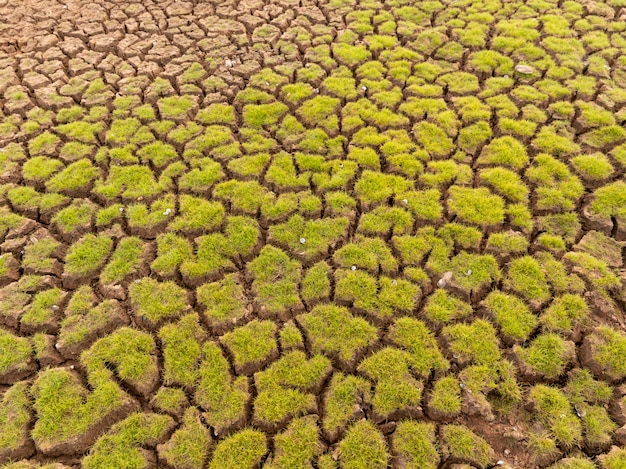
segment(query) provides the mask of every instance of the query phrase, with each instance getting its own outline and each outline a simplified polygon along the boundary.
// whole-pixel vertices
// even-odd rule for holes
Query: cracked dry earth
[[[626,2],[622,0],[432,0],[104,1],[0,0],[0,464],[4,468],[369,468],[487,468],[622,469],[626,467],[626,273]]]

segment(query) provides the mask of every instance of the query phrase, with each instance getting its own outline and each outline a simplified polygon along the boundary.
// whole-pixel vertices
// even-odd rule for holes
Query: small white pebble
[[[468,271],[466,273],[467,277],[468,276],[472,274],[472,270],[470,269],[468,269]]]
[[[393,286],[397,285],[397,280],[393,279],[395,280],[392,280],[392,285],[395,285]]]
[[[339,166],[341,168],[343,168],[343,163],[340,163]]]
[[[167,215],[171,214],[171,211],[173,211],[169,208],[167,208],[163,213],[163,215],[167,216]]]
[[[64,5],[63,8],[66,9],[69,7],[66,5]]]
[[[74,365],[71,365],[70,368],[71,369],[73,370],[74,369]]]
[[[507,455],[511,454],[510,453],[510,451],[508,448],[504,450],[504,454]]]
[[[301,244],[305,244],[306,240],[305,238],[300,238],[300,240],[299,240]]]
[[[120,207],[119,210],[120,213],[124,212],[124,208],[122,207]]]
[[[508,79],[509,77],[509,75],[505,74],[503,77]]]
[[[456,359],[457,359],[461,356],[460,355],[455,353],[454,355],[453,353],[453,358]]]
[[[402,201],[404,204],[408,204],[408,200],[407,199],[403,199]]]
[[[533,67],[532,67],[528,65],[521,64],[519,64],[515,66],[515,71],[521,74],[528,75],[532,74],[534,71]]]
[[[495,464],[500,465],[504,465],[504,461],[500,460]]]
[[[54,344],[55,349],[58,349],[59,348],[59,344],[57,343]]]
[[[270,84],[267,80],[265,83],[266,86],[269,86]]]
[[[465,387],[464,383],[460,383],[460,388],[462,389],[466,388]]]
[[[59,310],[59,306],[57,305],[52,305],[52,310],[56,311]]]
[[[362,86],[361,88],[364,92],[365,90],[366,92],[367,88],[366,86]]]
[[[319,88],[315,88],[315,92],[318,93],[319,93]]]
[[[352,265],[351,268],[352,271],[355,271],[357,267],[354,265]]]
[[[135,283],[140,283],[140,281],[141,280],[137,279],[136,278]]]

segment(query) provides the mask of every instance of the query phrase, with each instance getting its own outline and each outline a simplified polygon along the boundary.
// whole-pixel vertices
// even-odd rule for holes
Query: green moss
[[[548,333],[537,336],[527,348],[515,347],[516,354],[533,370],[549,379],[555,379],[563,373],[566,366],[573,360],[575,352],[573,343],[565,341],[556,334]]]
[[[453,376],[447,376],[437,380],[434,384],[428,403],[428,408],[433,411],[443,414],[447,417],[457,415],[461,410],[462,401],[461,400],[461,389],[459,380]]]
[[[82,466],[88,469],[100,468],[105,469],[121,468],[132,469],[145,467],[149,462],[142,447],[154,447],[158,443],[164,440],[169,432],[175,425],[174,420],[168,416],[151,413],[134,413],[115,425],[104,435],[97,440],[86,457],[82,461]]]
[[[540,321],[544,329],[567,334],[573,333],[575,328],[583,326],[586,322],[589,312],[589,308],[582,296],[571,294],[565,294],[555,299],[550,306],[540,315]]]
[[[342,360],[349,361],[353,360],[357,354],[371,344],[376,338],[377,329],[362,318],[355,317],[345,308],[332,305],[316,306],[311,312],[299,316],[298,320],[302,325],[310,338],[311,344],[314,350],[326,352],[330,354],[337,354]]]
[[[462,251],[450,261],[447,267],[453,272],[453,280],[456,285],[466,292],[470,292],[491,284],[492,282],[500,279],[501,275],[497,262],[492,255],[481,255],[473,254]]]
[[[175,324],[167,324],[160,329],[159,336],[162,342],[164,362],[163,380],[166,385],[179,384],[191,388],[196,384],[199,375],[198,368],[201,357],[201,342],[206,340],[206,334],[199,323],[199,316],[195,314],[190,314],[183,317]]]
[[[550,292],[545,274],[537,260],[529,256],[525,256],[514,260],[509,263],[507,277],[504,282],[508,287],[521,294],[529,300],[541,302],[546,300],[550,297]]]
[[[389,458],[386,442],[382,434],[372,423],[364,419],[357,422],[350,427],[338,447],[339,459],[342,468],[349,469],[359,469],[363,468],[379,469],[386,468]]]
[[[618,380],[626,376],[626,363],[621,359],[626,349],[626,334],[620,331],[615,330],[607,326],[598,326],[591,335],[587,336],[586,342],[590,345],[593,360],[601,367],[601,372],[605,374],[613,380]]]
[[[211,231],[220,226],[225,213],[224,208],[220,202],[212,202],[199,198],[183,194],[179,196],[179,214],[169,223],[168,228],[174,231],[179,231],[185,233],[195,233]]]
[[[580,422],[573,413],[569,401],[563,392],[556,388],[548,386],[542,384],[538,384],[531,388],[528,397],[529,401],[534,405],[535,411],[535,418],[544,425],[545,425],[555,439],[566,447],[569,447],[577,443],[582,438],[582,427]]]
[[[21,371],[28,370],[33,352],[32,345],[28,338],[16,336],[7,331],[0,330],[0,375],[13,371]],[[0,444],[0,449],[4,446]],[[7,425],[6,421],[3,425]],[[8,441],[3,444],[8,444]]]
[[[220,442],[216,447],[208,469],[252,469],[260,463],[261,459],[267,450],[266,436],[261,432],[251,429],[244,429],[228,437]]]
[[[119,196],[128,200],[134,200],[140,197],[150,197],[160,193],[162,189],[155,179],[154,175],[148,167],[137,165],[131,165],[129,166],[113,166],[111,167],[106,181],[99,180],[96,184],[93,192],[102,196],[107,199],[112,199]]]
[[[445,425],[441,430],[443,456],[457,458],[465,461],[469,461],[483,467],[487,466],[491,463],[494,456],[494,451],[487,442],[463,425]]]
[[[25,270],[28,271],[44,273],[51,272],[56,264],[53,255],[58,253],[58,249],[62,246],[59,242],[52,238],[43,238],[32,244],[27,245],[24,249],[24,255],[22,261],[22,265]]]
[[[449,363],[443,356],[438,347],[435,337],[423,322],[409,317],[403,317],[396,320],[389,330],[388,337],[395,344],[409,352],[413,357],[412,368],[422,376],[428,376],[432,370],[439,371],[446,371],[449,367]]]
[[[99,170],[87,159],[83,159],[69,165],[59,173],[51,178],[46,184],[46,188],[54,192],[70,192],[82,189],[88,189],[90,185],[99,174]]]
[[[113,246],[113,242],[111,238],[104,236],[96,236],[92,234],[87,234],[69,248],[68,252],[65,259],[65,274],[73,276],[85,276],[93,274],[103,266]]]
[[[162,98],[157,102],[160,115],[162,119],[175,119],[173,120],[183,119],[189,116],[189,115],[197,104],[195,99],[189,95],[185,95],[181,96],[173,96]]]
[[[512,295],[509,295],[498,291],[494,291],[488,295],[484,302],[485,307],[493,316],[502,333],[508,338],[519,341],[525,341],[535,329],[538,323],[536,316],[531,313],[523,301]]]
[[[516,171],[522,168],[528,163],[529,158],[525,148],[518,140],[512,137],[506,136],[504,137],[499,137],[491,141],[488,145],[484,147],[478,159],[480,164],[509,166]]]
[[[591,212],[598,215],[606,217],[615,216],[623,217],[626,216],[626,184],[622,181],[618,181],[604,186],[594,191],[594,197],[590,207]]]
[[[424,312],[427,318],[432,321],[439,324],[446,323],[468,316],[472,311],[471,305],[451,295],[444,289],[437,289],[429,298],[424,308]]]
[[[434,124],[427,122],[420,122],[414,126],[413,130],[415,137],[420,145],[433,157],[443,157],[448,155],[454,148],[453,141],[450,139],[442,128]]]
[[[247,378],[242,376],[234,380],[230,373],[230,366],[218,345],[212,342],[205,342],[202,349],[202,359],[199,371],[199,379],[194,396],[196,403],[205,410],[204,417],[206,422],[214,428],[217,434],[239,422],[242,422],[245,417],[245,406],[249,396]]]
[[[322,425],[324,429],[332,435],[336,435],[338,431],[354,420],[358,412],[355,411],[355,407],[367,402],[371,399],[370,392],[370,383],[363,378],[338,372],[333,374],[325,399],[325,413]]]
[[[64,165],[59,160],[43,156],[37,156],[26,161],[22,167],[22,173],[24,178],[31,181],[41,182],[46,180],[51,175]]]
[[[66,369],[60,368],[54,368],[40,372],[31,389],[31,393],[34,399],[33,408],[38,416],[31,434],[37,445],[44,451],[52,448],[59,443],[74,441],[112,412],[122,407],[125,402],[124,394],[114,382],[97,375],[92,376],[93,391],[89,392],[81,385],[78,377]]]
[[[290,418],[313,412],[316,408],[315,397],[310,391],[314,389],[318,389],[325,377],[329,375],[331,371],[330,360],[321,355],[315,355],[309,360],[302,351],[293,351],[286,354],[264,371],[255,374],[255,381],[257,385],[258,395],[254,402],[254,418],[260,424],[266,426],[274,426]]]
[[[187,403],[187,399],[185,393],[182,389],[178,388],[161,386],[152,399],[151,399],[150,404],[155,407],[155,409],[160,410],[164,412],[176,414],[181,414]]]
[[[97,341],[87,350],[81,354],[81,362],[86,368],[88,374],[106,375],[112,378],[112,371],[106,366],[114,365],[115,372],[120,378],[137,389],[145,396],[151,392],[158,379],[159,371],[155,355],[156,351],[156,345],[150,334],[126,327],[123,327]]]
[[[313,302],[328,298],[330,293],[330,282],[329,275],[331,271],[330,267],[326,262],[321,261],[309,268],[303,277],[300,288],[302,297],[305,302]]]
[[[5,391],[0,402],[0,450],[1,454],[6,455],[20,448],[29,436],[28,433],[28,425],[30,421],[30,410],[32,404],[28,392],[28,384],[25,382],[18,382]]]
[[[226,334],[220,338],[221,342],[225,344],[231,352],[234,359],[235,367],[240,370],[244,370],[251,366],[257,367],[270,357],[278,352],[275,338],[276,330],[276,325],[270,321],[263,321],[253,320],[244,326],[237,328],[233,331]]]
[[[178,316],[188,308],[186,291],[172,282],[159,282],[151,278],[145,277],[131,284],[129,288],[129,294],[131,303],[134,311],[137,316],[152,323],[156,323],[164,319]]]
[[[121,240],[112,255],[110,260],[100,275],[100,280],[105,284],[111,284],[118,283],[130,276],[138,272],[143,260],[144,246],[141,240],[135,237],[128,237]]]
[[[212,443],[209,431],[202,423],[198,409],[194,407],[190,407],[185,412],[183,419],[182,426],[176,430],[168,442],[158,447],[159,456],[163,458],[168,464],[176,469],[189,469],[201,467],[207,458]]]
[[[362,361],[358,368],[358,372],[363,372],[376,383],[375,391],[372,400],[373,410],[376,414],[388,417],[397,411],[408,411],[420,405],[423,385],[411,375],[413,358],[409,352],[392,347],[385,347]]]
[[[483,226],[501,223],[504,219],[504,201],[498,196],[491,194],[488,189],[484,188],[473,189],[456,186],[452,186],[449,190],[450,197],[448,201],[448,206],[451,211],[459,216],[463,220]]]
[[[56,326],[55,321],[56,312],[59,303],[61,303],[65,296],[64,292],[57,288],[53,288],[38,293],[34,296],[30,305],[26,308],[24,313],[21,318],[21,322],[24,326],[39,329],[55,329]]]
[[[268,469],[289,469],[295,467],[304,467],[312,462],[313,458],[321,452],[321,447],[319,441],[318,431],[314,415],[293,420],[287,428],[275,437],[275,446],[276,450],[275,457],[267,463]]]
[[[501,355],[498,347],[499,341],[496,335],[495,330],[489,322],[482,319],[479,319],[470,324],[459,324],[447,326],[443,328],[442,333],[448,342],[451,352],[458,356],[458,360],[462,362],[472,361],[477,364],[488,364],[493,363],[499,359]]]

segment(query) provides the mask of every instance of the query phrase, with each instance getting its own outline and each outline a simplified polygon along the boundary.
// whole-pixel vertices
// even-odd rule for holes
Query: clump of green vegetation
[[[16,336],[9,332],[4,330],[0,330],[0,382],[5,382],[4,376],[10,375],[12,380],[20,380],[20,374],[23,378],[33,371],[33,350],[31,342],[28,338]]]
[[[470,324],[459,324],[447,326],[443,328],[442,333],[446,339],[456,361],[460,363],[465,363],[472,362],[478,364],[488,364],[496,362],[500,358],[499,341],[496,335],[495,330],[489,322],[482,319],[478,319]]]
[[[551,305],[541,314],[540,321],[544,330],[554,331],[566,335],[570,335],[574,334],[575,330],[585,325],[589,312],[589,308],[585,300],[582,296],[574,294],[565,294],[555,298]]]
[[[260,463],[267,450],[267,444],[265,435],[261,431],[250,429],[244,429],[228,437],[220,442],[216,447],[208,469],[252,469]]]
[[[143,243],[138,237],[126,237],[119,242],[109,261],[103,270],[100,276],[100,281],[104,284],[117,284],[140,272],[140,268],[143,262],[143,256],[145,252],[145,248]]]
[[[536,337],[528,347],[524,348],[519,346],[515,346],[514,350],[519,358],[534,372],[548,379],[553,380],[562,375],[566,367],[572,362],[575,357],[575,343],[566,341],[556,334],[552,333],[545,333]]]
[[[325,432],[330,436],[332,441],[336,439],[340,431],[350,423],[354,421],[360,416],[364,415],[359,406],[371,400],[370,390],[371,384],[363,378],[351,375],[345,375],[341,372],[333,373],[325,398],[325,413],[322,425]]]
[[[0,402],[0,456],[4,460],[8,460],[18,457],[23,449],[28,446],[28,426],[30,419],[31,402],[28,393],[28,386],[26,382],[22,381],[16,383],[5,391]]]
[[[315,307],[311,312],[299,316],[298,320],[302,325],[310,339],[312,348],[317,351],[335,355],[343,361],[355,365],[355,361],[360,353],[372,343],[377,337],[377,329],[362,318],[355,317],[345,308],[332,305],[321,305]]]
[[[31,389],[34,400],[33,408],[38,416],[31,434],[38,448],[45,454],[63,454],[67,448],[86,450],[93,443],[89,439],[89,430],[96,429],[101,422],[105,422],[122,412],[136,408],[136,404],[111,380],[105,376],[110,372],[92,374],[89,379],[94,391],[89,392],[82,384],[78,376],[65,368],[53,368],[40,372]]]
[[[480,467],[486,467],[491,463],[494,456],[494,452],[490,445],[483,439],[463,425],[446,425],[441,428],[442,446],[442,452],[445,457],[450,457],[464,461]]]
[[[537,326],[539,321],[535,315],[531,313],[525,303],[515,296],[498,291],[494,291],[485,298],[483,305],[492,316],[504,336],[511,340],[519,342],[527,340]]]
[[[187,95],[181,96],[172,96],[161,98],[157,103],[157,105],[162,119],[170,119],[178,121],[183,121],[191,116],[191,115],[197,108],[197,103],[193,96]]]
[[[339,460],[342,467],[349,468],[368,467],[374,469],[382,469],[387,467],[389,456],[385,440],[381,432],[368,420],[362,419],[351,426],[338,446]]]
[[[445,359],[438,346],[435,336],[422,321],[409,317],[403,317],[396,320],[393,325],[389,328],[388,337],[394,344],[412,354],[411,366],[420,376],[427,377],[433,371],[445,371],[450,367],[449,362]]]
[[[145,467],[149,462],[142,448],[147,447],[154,447],[165,439],[167,435],[175,426],[174,420],[169,416],[152,413],[135,413],[115,425],[104,435],[97,440],[86,457],[82,461],[82,466],[88,469],[92,469],[104,467]]]
[[[463,220],[483,226],[499,224],[504,220],[504,201],[498,196],[491,194],[488,189],[484,188],[473,189],[456,186],[452,186],[449,190],[450,197],[448,201],[449,209]]]
[[[167,464],[177,469],[191,469],[203,466],[207,458],[212,443],[209,431],[203,424],[200,418],[200,413],[196,407],[189,407],[185,412],[182,425],[179,429],[175,431],[169,441],[157,447],[159,456],[165,460]]]
[[[253,320],[244,326],[237,328],[233,331],[226,334],[220,338],[221,342],[225,344],[231,352],[233,356],[236,370],[241,374],[250,374],[256,371],[269,359],[278,355],[278,351],[275,338],[276,330],[276,325],[271,321],[265,321]]]
[[[459,379],[453,376],[446,376],[437,380],[434,385],[428,401],[428,411],[430,416],[436,420],[452,418],[460,413],[462,404],[461,397],[461,389]]]
[[[437,450],[435,431],[435,426],[431,423],[426,423],[409,420],[405,420],[398,424],[393,435],[393,444],[394,450],[402,459],[406,461],[405,469],[435,469],[438,465],[440,461],[440,456]]]
[[[315,416],[307,416],[292,421],[286,429],[275,437],[275,456],[265,464],[270,469],[286,469],[296,467],[304,467],[312,462],[314,457],[318,456],[321,452],[321,448]]]
[[[452,321],[466,317],[472,313],[472,309],[471,305],[451,295],[444,289],[437,289],[429,298],[424,308],[424,312],[427,318],[437,324],[445,324]]]
[[[607,378],[613,381],[621,380],[626,375],[626,363],[621,359],[626,349],[626,334],[620,331],[615,330],[607,326],[599,326],[594,330],[592,334],[586,336],[583,345],[583,360],[598,377]]]
[[[423,385],[412,376],[410,371],[413,359],[410,353],[393,347],[386,347],[371,356],[363,360],[357,370],[363,372],[376,383],[372,404],[375,414],[388,418],[397,412],[406,412],[410,414],[418,408],[421,401]]]
[[[573,413],[571,406],[565,394],[557,388],[540,384],[531,387],[531,389],[528,395],[529,402],[534,406],[535,410],[534,414],[536,419],[544,425],[550,433],[549,438],[553,438],[558,442],[566,447],[570,447],[579,442],[582,437],[582,427],[580,422]]]
[[[265,370],[255,374],[255,382],[257,386],[258,394],[254,402],[254,418],[256,423],[263,427],[275,428],[290,418],[313,412],[315,412],[316,406],[314,391],[319,389],[324,378],[331,373],[330,360],[322,355],[315,355],[309,360],[302,351],[293,351],[285,355]]]
[[[70,281],[74,279],[88,279],[97,273],[104,265],[113,246],[113,240],[106,236],[96,236],[92,234],[87,234],[70,247],[65,258],[64,280]]]
[[[202,357],[199,370],[199,378],[194,397],[198,405],[202,407],[205,411],[204,415],[205,421],[215,429],[215,433],[220,434],[227,429],[235,427],[239,423],[243,423],[245,419],[245,406],[249,396],[248,383],[247,378],[243,376],[233,378],[230,373],[230,366],[217,343],[207,341],[202,348]]]
[[[286,315],[289,310],[303,308],[298,294],[298,284],[301,274],[301,267],[298,261],[293,260],[282,250],[269,246],[265,246],[257,258],[247,265],[254,280],[252,286],[261,313],[267,315]]]
[[[306,260],[312,260],[327,254],[328,250],[336,245],[347,233],[349,223],[347,218],[343,217],[337,218],[326,218],[315,220],[306,220],[301,216],[297,214],[291,217],[287,222],[271,226],[269,230],[269,239],[280,245],[288,247],[293,253]]]
[[[167,319],[179,316],[189,309],[186,291],[171,281],[165,282],[159,282],[149,277],[145,277],[131,284],[129,288],[129,294],[132,307],[137,318],[144,322],[149,327],[154,327],[160,322]]]
[[[548,300],[550,296],[549,286],[544,272],[537,260],[529,256],[525,256],[514,260],[509,263],[507,276],[505,279],[505,285],[514,291],[519,293],[530,301],[531,305],[536,306]]]
[[[208,337],[199,323],[199,316],[195,314],[189,314],[181,318],[177,323],[167,324],[160,329],[158,335],[162,342],[164,363],[163,380],[164,384],[169,385],[179,384],[191,389],[196,383],[199,375],[198,370],[202,352],[201,343]]]
[[[204,315],[210,325],[214,330],[221,331],[231,327],[248,314],[247,303],[241,282],[236,274],[228,274],[220,281],[201,285],[196,291],[198,303],[205,307]]]

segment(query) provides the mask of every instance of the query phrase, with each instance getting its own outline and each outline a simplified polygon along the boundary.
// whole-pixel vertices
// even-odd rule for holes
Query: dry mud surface
[[[0,466],[14,468],[401,468],[537,467],[622,469],[626,467],[626,270],[626,3],[622,0],[438,0],[60,1],[0,1]]]

